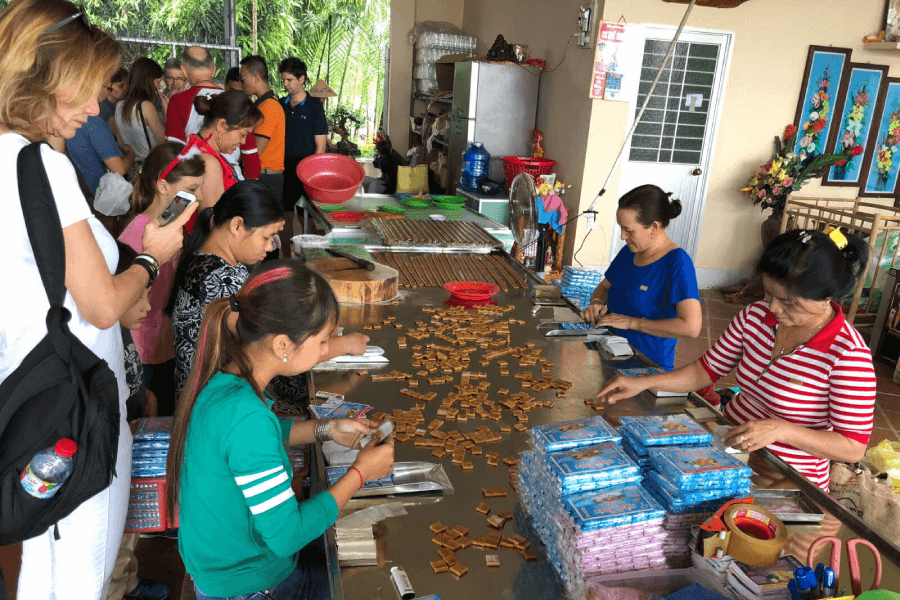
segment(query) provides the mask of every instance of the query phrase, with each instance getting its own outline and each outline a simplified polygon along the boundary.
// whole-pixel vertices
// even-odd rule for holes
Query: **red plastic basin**
[[[337,154],[317,154],[304,159],[297,165],[297,175],[304,184],[307,195],[313,200],[328,204],[335,204],[347,201],[355,195],[365,176],[364,168],[357,161],[350,157]]]
[[[487,283],[470,281],[456,281],[444,284],[444,288],[451,293],[453,297],[466,301],[475,301],[488,300],[501,289],[496,285]]]

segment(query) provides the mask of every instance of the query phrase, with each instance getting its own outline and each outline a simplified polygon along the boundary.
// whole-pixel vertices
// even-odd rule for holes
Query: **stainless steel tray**
[[[824,518],[824,513],[807,500],[799,490],[791,490],[773,489],[767,490],[753,489],[750,494],[754,499],[754,504],[765,508],[774,514],[785,523],[808,523],[821,522]]]
[[[367,482],[365,486],[355,494],[354,498],[373,496],[389,496],[403,494],[419,494],[423,493],[440,494],[446,494],[453,493],[453,487],[441,463],[419,462],[395,462],[393,466],[394,472],[390,475],[379,480]],[[346,471],[348,467],[327,467],[329,486]]]

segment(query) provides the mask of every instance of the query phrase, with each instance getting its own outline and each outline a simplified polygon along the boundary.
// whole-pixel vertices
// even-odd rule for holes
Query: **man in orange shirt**
[[[240,72],[245,94],[256,96],[256,103],[264,116],[264,121],[254,130],[261,163],[261,173],[258,179],[273,191],[279,199],[283,199],[285,132],[285,114],[269,84],[267,66],[263,58],[257,55],[249,55],[241,60]],[[294,208],[292,203],[283,203],[285,214],[285,227],[280,234],[284,256],[291,257],[291,239],[293,231]]]

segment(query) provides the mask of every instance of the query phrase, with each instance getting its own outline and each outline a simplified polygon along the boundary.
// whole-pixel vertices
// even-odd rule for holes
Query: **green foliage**
[[[389,37],[389,0],[257,0],[258,53],[267,61],[275,93],[283,93],[277,71],[278,62],[289,56],[296,56],[307,62],[311,83],[321,78],[340,94],[332,102],[358,112],[364,125],[365,137],[372,137],[378,126],[384,99],[384,53]],[[230,45],[224,33],[223,0],[83,0],[78,4],[84,7],[92,21],[120,37],[196,43],[203,45]],[[161,64],[169,57],[180,56],[183,47],[162,43],[124,42],[126,64],[141,56],[149,56]],[[243,57],[253,52],[252,28],[253,0],[235,0],[237,43]],[[220,69],[219,77],[224,77],[224,67],[237,63],[237,57],[215,49],[213,54]],[[0,10],[8,5],[11,0],[0,0]]]

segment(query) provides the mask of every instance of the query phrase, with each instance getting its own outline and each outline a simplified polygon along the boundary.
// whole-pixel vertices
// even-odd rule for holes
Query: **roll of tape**
[[[778,560],[785,545],[787,537],[786,527],[774,514],[763,508],[748,504],[736,504],[726,510],[723,520],[730,533],[727,553],[738,560],[752,566],[770,566]]]

